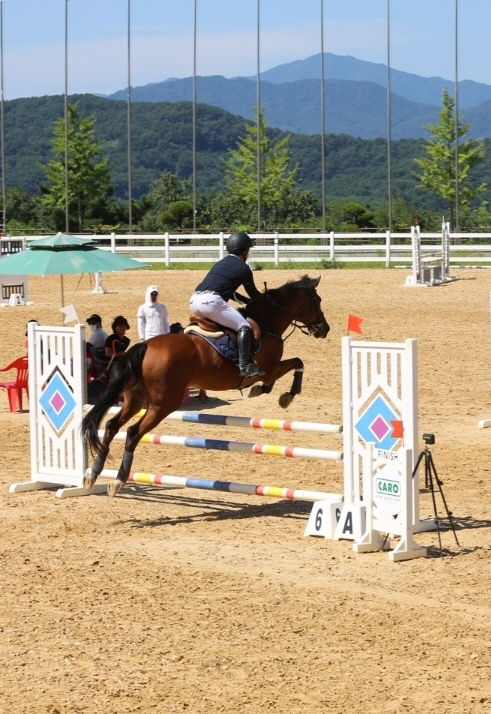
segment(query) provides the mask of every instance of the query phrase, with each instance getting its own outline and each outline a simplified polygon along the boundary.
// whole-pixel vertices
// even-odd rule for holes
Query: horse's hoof
[[[123,485],[122,481],[117,480],[116,480],[109,482],[107,492],[109,496],[114,497],[118,494],[121,489]]]
[[[286,408],[290,405],[293,400],[293,396],[289,393],[283,393],[279,398],[279,404],[282,408]]]
[[[94,486],[96,481],[96,477],[91,474],[85,474],[83,478],[83,485],[84,489],[89,490]]]
[[[255,384],[257,385],[252,386],[248,394],[248,398],[257,397],[261,395],[262,393],[262,385]]]

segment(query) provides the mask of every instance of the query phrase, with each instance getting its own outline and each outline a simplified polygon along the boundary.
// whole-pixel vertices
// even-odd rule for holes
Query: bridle
[[[293,328],[289,334],[285,338],[273,332],[273,329],[271,313],[271,305],[289,315],[289,311],[281,305],[270,300],[268,302],[269,311],[268,309],[270,326],[270,331],[264,334],[270,335],[282,340],[284,342],[294,333],[296,329],[299,329],[303,334],[311,336],[315,334],[322,329],[323,325],[322,321],[308,325],[302,322],[301,323],[297,317],[291,317],[290,323]],[[313,290],[309,290],[311,301],[311,310],[313,311],[317,308],[316,301],[317,296]]]

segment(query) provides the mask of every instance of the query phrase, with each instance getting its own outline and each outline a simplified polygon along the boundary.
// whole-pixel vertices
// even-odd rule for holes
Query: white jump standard
[[[458,280],[458,276],[450,276],[450,251],[449,247],[450,233],[450,223],[442,221],[442,245],[441,250],[423,255],[421,249],[421,237],[419,225],[411,227],[412,265],[412,275],[406,277],[405,287],[429,287]]]

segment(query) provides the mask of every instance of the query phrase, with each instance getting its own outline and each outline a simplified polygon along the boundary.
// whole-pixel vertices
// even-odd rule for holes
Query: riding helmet
[[[247,233],[241,232],[237,232],[230,235],[226,243],[226,249],[228,253],[233,254],[239,254],[243,251],[253,247],[253,242],[251,238]]]

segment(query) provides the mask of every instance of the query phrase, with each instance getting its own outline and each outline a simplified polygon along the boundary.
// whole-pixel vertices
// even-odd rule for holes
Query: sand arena
[[[447,530],[443,534],[445,559],[439,558],[436,533],[418,535],[417,541],[430,547],[430,558],[391,564],[384,553],[354,555],[350,543],[302,538],[310,505],[233,495],[129,485],[116,500],[101,496],[60,501],[49,491],[9,495],[9,483],[29,479],[28,412],[10,415],[4,390],[0,392],[1,465],[0,474],[0,712],[15,714],[122,714],[131,712],[286,713],[491,712],[491,430],[477,431],[478,419],[491,416],[491,371],[489,321],[490,271],[461,270],[459,282],[432,289],[404,289],[404,270],[326,270],[318,287],[331,332],[326,340],[312,340],[297,332],[286,342],[285,356],[301,356],[306,366],[303,391],[285,413],[277,403],[282,386],[254,401],[237,392],[210,393],[206,405],[192,400],[190,408],[222,413],[328,422],[341,422],[341,342],[349,311],[364,316],[365,339],[399,341],[412,336],[419,341],[419,430],[435,432],[434,460],[458,528],[460,550]],[[139,445],[134,464],[140,470],[339,491],[342,471],[337,464]],[[131,326],[128,336],[136,343],[136,312],[148,284],[158,284],[171,321],[187,321],[189,296],[203,273],[138,271],[104,276],[108,295],[92,296],[89,276],[65,279],[65,302],[74,302],[81,320],[97,311],[107,331],[115,315],[124,314]],[[0,310],[1,364],[24,353],[25,322],[34,317],[44,324],[59,324],[60,278],[29,279],[31,306]],[[255,282],[276,286],[303,273],[299,271],[258,271]],[[301,444],[302,435],[274,432],[255,436],[258,441]],[[158,432],[188,434],[190,425],[167,421]],[[430,494],[421,492],[421,517],[432,515]],[[311,434],[308,445],[330,448],[322,435]],[[116,466],[122,445],[115,442],[108,467]],[[244,431],[228,429],[226,438],[250,440]],[[196,427],[192,434],[209,435],[210,427]]]

